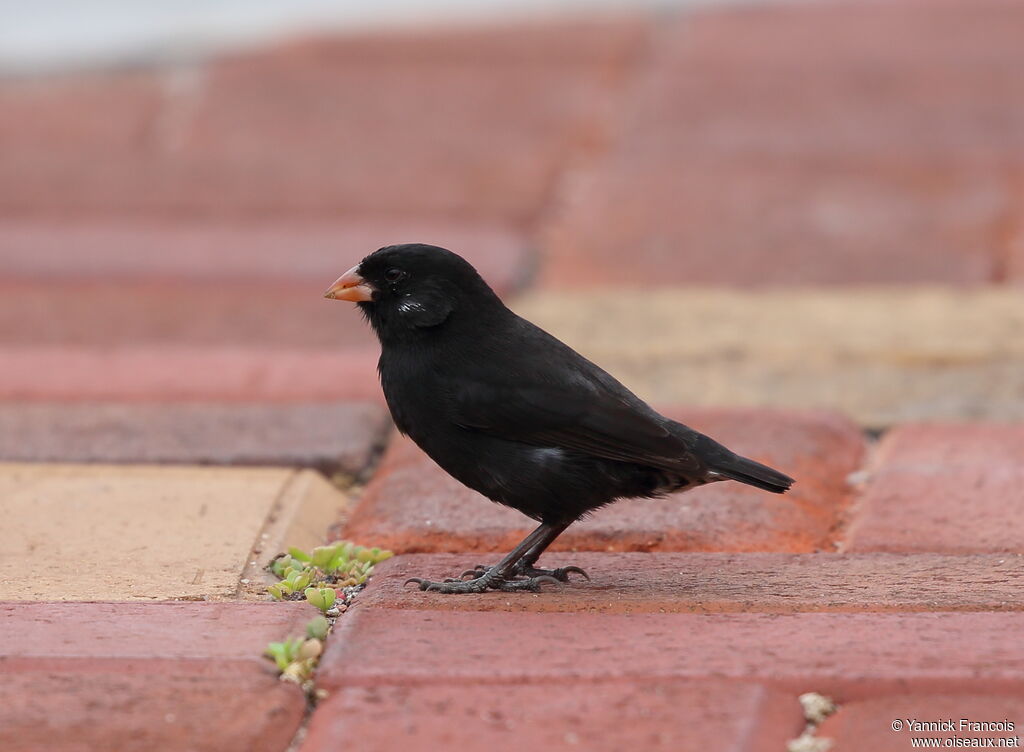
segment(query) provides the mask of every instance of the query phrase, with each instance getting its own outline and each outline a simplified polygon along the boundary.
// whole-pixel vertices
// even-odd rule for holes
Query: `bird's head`
[[[495,307],[505,308],[490,288],[471,265],[457,254],[439,247],[423,244],[405,244],[384,247],[369,255],[339,278],[325,293],[326,298],[356,302],[360,307],[382,339],[387,335],[433,329],[457,317],[468,315],[480,315]]]

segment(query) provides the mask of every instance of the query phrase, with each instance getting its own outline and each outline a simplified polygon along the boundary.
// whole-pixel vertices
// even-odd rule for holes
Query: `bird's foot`
[[[495,567],[470,570],[474,575],[471,579],[449,578],[440,582],[432,581],[421,578],[411,578],[404,584],[416,583],[421,591],[439,592],[447,594],[482,593],[491,590],[507,592],[527,591],[540,593],[542,584],[560,585],[565,581],[546,574],[524,577],[507,577],[498,573]]]
[[[520,563],[513,570],[513,576],[530,578],[541,577],[549,577],[563,583],[570,582],[569,574],[578,574],[589,581],[589,575],[581,568],[573,565],[552,569],[543,569]],[[480,578],[488,572],[489,568],[479,563],[472,569],[463,572],[460,578],[474,580]]]
[[[570,582],[570,574],[580,574],[584,580],[590,581],[590,578],[586,571],[577,566],[569,565],[570,566],[561,567],[554,569],[544,569],[532,567],[526,567],[522,569],[522,574],[529,577],[538,576],[549,576],[561,582]]]

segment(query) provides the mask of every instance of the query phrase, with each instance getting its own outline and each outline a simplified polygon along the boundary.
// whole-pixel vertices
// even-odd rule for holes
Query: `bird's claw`
[[[420,590],[448,594],[481,593],[491,590],[510,592],[524,591],[541,592],[542,584],[551,584],[560,586],[565,582],[547,574],[524,578],[507,578],[485,569],[482,574],[471,579],[449,578],[439,582],[416,577],[408,579],[404,584],[416,583]],[[478,570],[467,570],[476,574]]]
[[[528,589],[534,592],[541,592],[540,584],[549,583],[560,587],[564,583],[554,577],[547,575],[541,575],[529,578],[526,580],[517,580],[513,582],[524,582],[529,584]]]
[[[514,572],[517,577],[537,577],[546,576],[551,577],[560,582],[565,583],[570,581],[570,574],[579,574],[584,580],[591,581],[588,573],[578,566],[571,565],[554,569],[541,569],[530,566],[517,566]],[[486,574],[489,568],[479,563],[474,568],[463,571],[459,576],[460,580],[477,579]]]
[[[584,580],[591,581],[587,572],[578,566],[570,565],[552,570],[527,570],[527,575],[535,575],[539,573],[547,574],[562,582],[570,582],[570,574],[580,574]]]

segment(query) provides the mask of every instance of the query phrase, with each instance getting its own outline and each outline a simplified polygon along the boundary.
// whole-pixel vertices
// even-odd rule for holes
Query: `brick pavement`
[[[383,32],[305,40],[176,67],[6,81],[0,89],[0,546],[0,749],[236,750],[553,749],[780,750],[805,729],[799,694],[821,691],[840,705],[815,733],[839,749],[910,749],[892,718],[1011,720],[1024,729],[1022,469],[1022,195],[1021,5],[1007,0],[898,0],[745,7],[452,30]],[[557,333],[670,414],[798,477],[792,494],[777,498],[726,483],[669,499],[618,504],[573,527],[544,562],[582,564],[593,579],[542,592],[447,598],[402,587],[409,575],[440,577],[495,558],[526,530],[525,520],[460,488],[390,429],[374,374],[376,347],[358,315],[318,298],[337,274],[380,244],[416,239],[447,245],[469,257],[521,312]],[[337,623],[316,681],[328,693],[314,708],[260,656],[265,644],[301,632],[311,606],[266,601],[263,565],[288,546],[314,547],[330,531],[398,550]]]

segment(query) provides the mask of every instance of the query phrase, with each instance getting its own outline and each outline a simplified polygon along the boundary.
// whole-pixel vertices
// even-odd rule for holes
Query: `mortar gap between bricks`
[[[297,468],[292,468],[290,473],[275,496],[273,502],[257,532],[256,537],[246,556],[232,599],[241,600],[246,597],[246,592],[251,586],[261,584],[265,573],[265,568],[260,563],[260,558],[271,533],[284,510],[285,498],[289,488],[293,487],[301,471]]]
[[[354,475],[337,472],[331,475],[321,473],[330,484],[345,494],[349,502],[325,532],[325,540],[333,540],[340,539],[353,509],[360,504],[366,488],[378,470],[388,447],[398,434],[392,422],[389,428],[372,447],[365,465]]]
[[[315,712],[315,707],[311,707],[307,702],[306,710],[293,738],[284,752],[299,752],[308,734],[309,725]]]
[[[344,520],[351,502],[351,495],[339,491],[325,476],[308,468],[293,468],[274,499],[245,561],[233,598],[243,600],[265,599],[267,588],[273,581],[268,574],[268,568],[274,559],[291,547],[312,548],[328,543],[339,520]],[[335,498],[340,504],[333,505]]]
[[[303,716],[289,744],[283,752],[297,752],[302,746],[308,733],[309,725],[320,703],[329,698],[330,692],[316,685],[316,676],[320,666],[316,665],[309,680],[312,684],[312,690],[306,691]],[[321,640],[321,658],[334,632],[334,629],[347,612],[347,610],[341,614],[335,616],[327,634]],[[348,601],[349,605],[356,600],[358,593],[354,593]],[[278,680],[283,680],[283,674]]]
[[[370,480],[378,469],[385,453],[393,440],[397,436],[397,431],[389,415],[387,428],[371,445],[365,464],[354,474],[342,472],[336,465],[331,473],[321,471],[327,480],[342,491],[349,492],[353,489],[364,487]]]
[[[830,552],[843,553],[847,534],[852,524],[861,512],[864,494],[870,484],[872,476],[877,467],[880,446],[885,436],[892,429],[891,425],[879,427],[867,427],[863,429],[865,444],[862,462],[858,468],[847,476],[848,494],[846,501],[840,509],[835,523],[827,535],[823,549]]]
[[[328,461],[295,466],[296,470],[311,470],[319,474],[332,486],[347,495],[358,494],[370,481],[379,466],[391,440],[391,436],[394,431],[394,424],[389,421],[388,428],[371,446],[367,456],[367,461],[352,473],[343,469],[341,463],[334,461]]]
[[[534,286],[545,261],[544,247],[548,244],[545,238],[548,229],[554,226],[575,193],[572,188],[578,176],[597,172],[621,137],[630,102],[635,98],[644,73],[655,59],[657,31],[663,26],[654,22],[669,13],[649,11],[647,17],[651,20],[645,26],[641,39],[630,53],[615,70],[615,80],[608,83],[601,111],[588,120],[591,128],[600,131],[593,143],[566,149],[567,153],[556,164],[543,196],[532,216],[527,218],[526,225],[535,241],[528,247],[532,251],[528,258],[531,262],[528,275],[520,292]]]
[[[992,230],[992,247],[991,252],[993,256],[991,283],[1000,286],[1006,285],[1010,280],[1012,261],[1016,244],[1024,242],[1024,223],[1021,219],[1021,213],[1024,209],[1024,171],[1014,167],[1007,167],[1003,172],[1003,178],[1009,197],[1008,205],[1004,207]]]

